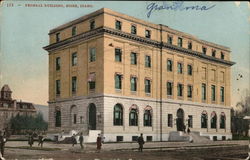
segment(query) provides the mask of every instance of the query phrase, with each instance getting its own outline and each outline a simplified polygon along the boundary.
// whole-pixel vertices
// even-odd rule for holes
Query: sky
[[[246,89],[250,89],[250,64],[250,4],[247,2],[184,2],[183,6],[215,6],[207,11],[193,10],[184,11],[176,10],[160,10],[152,12],[150,17],[146,16],[148,12],[147,7],[153,1],[124,1],[120,2],[116,1],[3,1],[0,7],[0,87],[7,83],[13,92],[12,94],[14,99],[31,102],[37,104],[47,105],[48,97],[48,53],[42,48],[50,43],[48,34],[49,30],[63,24],[104,7],[141,19],[157,24],[164,24],[174,29],[194,35],[198,38],[225,46],[230,47],[231,51],[231,61],[237,62],[232,67],[232,97],[231,99],[233,107],[242,97],[242,92]],[[62,8],[58,7],[26,7],[27,4],[65,4],[90,5],[93,7],[85,7],[71,8],[66,7]],[[244,77],[237,80],[238,74],[242,74]],[[153,3],[160,5],[163,4],[160,0]],[[173,2],[167,2],[170,6]]]

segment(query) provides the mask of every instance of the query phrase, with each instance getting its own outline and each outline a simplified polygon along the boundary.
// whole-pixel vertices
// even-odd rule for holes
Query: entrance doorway
[[[88,118],[89,122],[88,120],[89,128],[91,130],[96,130],[96,108],[95,104],[91,103],[88,108]]]
[[[184,131],[184,113],[183,109],[178,109],[177,112],[177,120],[176,118],[177,131]]]

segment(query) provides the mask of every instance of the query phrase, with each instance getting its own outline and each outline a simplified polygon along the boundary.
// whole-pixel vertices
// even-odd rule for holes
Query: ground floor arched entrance
[[[177,112],[177,120],[176,118],[177,131],[184,131],[184,113],[183,109],[178,109]]]

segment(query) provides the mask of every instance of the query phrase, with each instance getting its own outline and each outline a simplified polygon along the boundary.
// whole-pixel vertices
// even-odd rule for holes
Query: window
[[[182,47],[182,38],[178,37],[178,47]]]
[[[205,54],[206,54],[207,48],[206,47],[202,47],[202,53]]]
[[[202,86],[202,99],[203,101],[206,100],[206,84],[203,83]]]
[[[168,114],[168,127],[173,127],[173,115],[172,114]]]
[[[60,40],[60,33],[56,33],[56,42],[59,42]]]
[[[72,93],[75,93],[77,89],[77,77],[73,76],[75,77],[72,77]]]
[[[57,71],[60,70],[60,65],[61,67],[60,61],[61,63],[60,57],[57,57],[56,60],[56,69]]]
[[[216,129],[217,127],[217,116],[215,112],[212,112],[211,117],[211,128]]]
[[[152,136],[146,136],[146,141],[151,142],[152,140]]]
[[[152,126],[152,118],[151,111],[149,110],[145,110],[144,115],[144,126]]]
[[[151,38],[151,31],[149,30],[145,30],[145,37],[147,38]]]
[[[136,65],[137,63],[137,54],[133,52],[131,52],[130,56],[131,60],[131,64]]]
[[[114,107],[113,124],[116,125],[120,126],[123,125],[123,109],[121,105],[120,104],[116,104]]]
[[[211,100],[214,101],[216,100],[216,90],[215,85],[212,85],[211,88]]]
[[[121,30],[122,26],[120,21],[116,20],[115,27],[117,30]]]
[[[167,42],[168,44],[172,45],[173,37],[168,35]]]
[[[96,79],[95,81],[96,77],[95,79],[96,76],[95,73],[90,73],[89,76],[88,80],[89,84],[89,88],[90,90],[94,90],[95,88],[95,86],[96,82],[95,84]]]
[[[220,129],[225,129],[225,119],[226,121],[225,115],[223,112],[220,117]]]
[[[147,79],[145,79],[145,93],[151,93],[151,81]]]
[[[147,55],[145,57],[145,67],[149,67],[150,69],[151,65],[151,57]]]
[[[75,36],[76,34],[76,26],[72,27],[72,36]]]
[[[192,87],[193,89],[192,85],[188,85],[187,88],[187,96],[188,98],[192,98],[192,89],[193,91]]]
[[[137,34],[137,29],[135,25],[131,25],[131,34]]]
[[[122,89],[122,75],[116,74],[115,77],[115,89]]]
[[[94,62],[96,59],[96,49],[94,48],[90,48],[89,53],[89,62]]]
[[[188,42],[188,49],[192,49],[192,42]]]
[[[188,75],[190,75],[191,77],[192,73],[192,65],[187,65],[187,69]]]
[[[221,59],[225,60],[224,59],[225,57],[223,52],[221,52]]]
[[[137,109],[131,109],[130,113],[129,114],[129,125],[132,126],[137,126],[138,124],[138,118]]]
[[[115,48],[115,61],[117,62],[121,62],[122,60],[122,54],[121,49],[117,48]]]
[[[201,128],[207,128],[207,114],[206,113],[202,113],[201,118]]]
[[[224,87],[221,87],[220,90],[220,98],[221,102],[224,102]]]
[[[177,87],[177,96],[178,96],[182,97],[183,95],[183,84],[178,84]]]
[[[119,142],[123,141],[123,136],[116,136],[116,141]]]
[[[212,56],[215,57],[216,57],[216,50],[213,49],[212,52]]]
[[[95,21],[93,20],[91,21],[90,22],[90,30],[95,29]]]
[[[192,115],[188,115],[188,126],[189,128],[193,128],[193,116]]]
[[[173,72],[172,71],[172,60],[167,60],[167,71]]]
[[[55,127],[61,127],[61,111],[59,110],[58,109],[55,113]]]
[[[131,91],[137,91],[137,78],[135,77],[131,77]]]
[[[77,53],[76,52],[72,54],[72,66],[76,66],[77,64]]]
[[[171,82],[167,82],[167,94],[168,96],[172,96],[173,94],[173,83]]]
[[[132,141],[137,141],[138,140],[138,136],[132,136]]]
[[[73,117],[73,123],[76,124],[77,122],[77,114],[74,114]]]
[[[60,80],[56,80],[56,95],[60,95],[60,86],[61,88],[60,84]]]
[[[177,63],[177,65],[178,73],[181,74],[183,73],[183,64],[181,63]]]

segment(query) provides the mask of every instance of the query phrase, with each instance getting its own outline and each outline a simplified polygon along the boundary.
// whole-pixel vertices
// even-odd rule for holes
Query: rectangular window
[[[167,42],[168,44],[172,45],[173,37],[168,35]]]
[[[203,83],[202,86],[202,99],[203,101],[206,100],[206,84]]]
[[[89,90],[94,90],[96,85],[95,86],[96,82],[96,74],[94,73],[90,73],[88,79],[89,86]]]
[[[116,19],[115,27],[117,30],[121,30],[122,28],[121,22],[117,20]]]
[[[177,63],[178,73],[181,74],[183,73],[183,64],[181,63]]]
[[[151,38],[151,31],[149,30],[145,30],[145,37],[147,38]]]
[[[131,64],[136,65],[137,63],[137,54],[133,52],[132,51],[130,56],[131,60]]]
[[[173,83],[171,82],[167,82],[167,95],[171,96],[172,94],[173,96]]]
[[[216,50],[213,49],[212,52],[212,56],[215,57],[216,57]]]
[[[145,79],[145,93],[151,93],[151,81],[147,79]]]
[[[146,136],[146,141],[151,142],[152,140],[152,136]]]
[[[216,90],[215,85],[212,85],[211,88],[211,100],[214,101],[216,100]]]
[[[56,60],[56,69],[57,71],[60,70],[61,63],[59,62],[61,62],[60,57],[57,57]]]
[[[131,91],[137,91],[137,78],[135,77],[131,77]]]
[[[221,52],[221,59],[225,60],[224,59],[225,57],[223,52]]]
[[[193,116],[192,115],[188,115],[188,126],[189,128],[193,128]]]
[[[137,29],[135,25],[131,25],[131,34],[137,34]]]
[[[95,21],[93,20],[91,21],[90,22],[90,30],[95,29]]]
[[[187,88],[187,96],[188,98],[192,98],[192,92],[193,88],[192,85],[188,85]]]
[[[56,95],[60,95],[60,86],[61,88],[60,84],[60,80],[56,80]]]
[[[187,65],[188,76],[189,74],[191,77],[192,73],[192,65]]]
[[[116,136],[116,141],[118,142],[122,142],[123,140],[123,136]]]
[[[188,49],[191,49],[192,51],[192,42],[188,42]]]
[[[60,40],[60,33],[56,33],[56,42],[59,42]]]
[[[72,27],[72,36],[75,36],[76,34],[76,26]]]
[[[94,48],[90,48],[89,53],[89,62],[94,62],[96,59],[96,49]]]
[[[202,53],[205,54],[206,54],[207,50],[207,48],[206,47],[202,47]]]
[[[77,53],[75,52],[76,53],[72,53],[72,66],[76,66],[77,64]]]
[[[182,47],[182,38],[178,37],[178,47]]]
[[[173,72],[172,71],[172,60],[167,60],[167,71]]]
[[[182,97],[183,95],[183,84],[178,84],[177,87],[177,96]]]
[[[115,89],[122,89],[122,75],[116,74],[115,77]]]
[[[77,77],[73,76],[75,77],[72,77],[72,92],[73,94],[76,93],[77,87]]]
[[[115,61],[117,62],[121,62],[122,60],[122,53],[121,49],[117,48],[115,48]]]
[[[168,120],[167,124],[168,122],[168,127],[173,127],[173,115],[172,114],[168,114]]]
[[[150,69],[151,65],[151,57],[147,55],[145,57],[145,67],[149,67]]]
[[[137,141],[138,140],[138,136],[132,136],[132,141]]]
[[[221,87],[220,90],[220,98],[221,102],[224,102],[224,87]]]
[[[77,122],[77,114],[72,115],[74,116],[73,123],[76,124]]]

